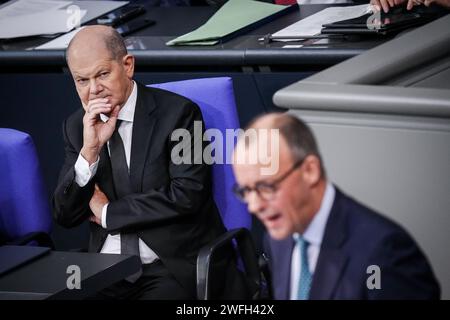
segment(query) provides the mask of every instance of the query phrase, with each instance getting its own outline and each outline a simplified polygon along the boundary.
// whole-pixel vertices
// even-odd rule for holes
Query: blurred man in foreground
[[[246,129],[254,132],[240,137],[233,156],[234,170],[238,184],[235,188],[235,194],[248,205],[248,209],[263,222],[270,236],[267,240],[267,251],[270,257],[274,298],[282,299],[439,299],[440,288],[424,255],[408,233],[392,221],[373,211],[344,194],[327,179],[317,145],[310,129],[300,119],[284,114],[270,114],[257,119]],[[276,161],[278,170],[269,176],[266,169]],[[260,150],[276,150],[271,155]],[[258,161],[251,160],[256,154]]]

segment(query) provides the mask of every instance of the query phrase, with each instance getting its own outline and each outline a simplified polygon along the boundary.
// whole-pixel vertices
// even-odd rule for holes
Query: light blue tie
[[[297,241],[300,251],[301,261],[301,268],[300,279],[298,288],[297,299],[300,300],[307,300],[309,297],[309,293],[311,285],[312,280],[312,276],[309,269],[308,262],[307,250],[309,243],[300,236]]]

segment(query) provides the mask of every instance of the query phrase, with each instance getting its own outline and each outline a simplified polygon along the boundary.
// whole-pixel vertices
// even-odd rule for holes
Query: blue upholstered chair
[[[211,259],[217,250],[233,241],[236,245],[243,263],[252,290],[255,289],[255,299],[259,293],[260,275],[258,261],[249,230],[251,226],[251,217],[244,204],[237,200],[232,191],[235,180],[230,159],[225,162],[227,154],[231,158],[231,153],[226,150],[227,146],[224,142],[222,153],[224,164],[212,164],[213,195],[228,232],[218,239],[200,251],[197,260],[197,297],[202,300],[211,298],[209,288]],[[156,84],[150,86],[173,92],[186,97],[193,101],[200,107],[205,124],[206,129],[219,129],[225,139],[227,129],[234,129],[240,128],[237,114],[232,81],[230,77],[218,77],[187,80]]]
[[[151,85],[151,87],[159,88],[173,92],[188,98],[193,101],[200,107],[205,124],[206,129],[219,129],[225,138],[226,129],[235,129],[240,128],[234,97],[233,87],[231,78],[227,77],[195,79]],[[230,162],[228,160],[228,164],[213,164],[212,170],[213,184],[213,195],[222,217],[224,224],[228,230],[236,228],[245,227],[249,229],[251,226],[251,218],[245,206],[233,195],[232,190],[235,180]],[[223,145],[223,159],[225,160],[227,146]]]
[[[33,244],[43,246],[54,247],[49,235],[52,223],[51,213],[44,185],[34,144],[31,137],[27,134],[13,129],[0,128],[0,243],[20,245]]]

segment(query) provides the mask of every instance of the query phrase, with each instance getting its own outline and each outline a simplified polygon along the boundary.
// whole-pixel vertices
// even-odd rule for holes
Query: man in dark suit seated
[[[327,180],[324,167],[313,135],[309,128],[298,118],[284,114],[270,114],[255,120],[250,126],[254,134],[249,131],[239,139],[234,156],[234,169],[238,184],[234,191],[248,206],[249,211],[255,214],[264,224],[270,236],[266,241],[272,274],[273,291],[275,299],[439,299],[440,288],[425,256],[408,233],[400,226],[349,197]]]
[[[114,29],[103,26],[89,26],[76,33],[67,50],[66,57],[82,106],[64,122],[65,160],[53,199],[54,218],[64,227],[73,227],[90,220],[89,252],[138,255],[142,262],[142,271],[101,292],[99,297],[149,299],[196,299],[196,260],[199,249],[225,232],[219,213],[212,196],[210,167],[205,164],[174,163],[170,152],[179,141],[172,141],[171,136],[174,130],[183,129],[193,132],[195,120],[204,126],[202,116],[198,106],[188,99],[167,91],[146,87],[133,80],[134,68],[134,57],[128,54],[122,38]],[[245,298],[245,291],[241,287],[240,276],[231,258],[225,255],[224,260],[217,262],[218,271],[222,276],[223,283],[216,284],[214,296],[220,298]],[[192,137],[190,152],[193,157],[195,141]]]

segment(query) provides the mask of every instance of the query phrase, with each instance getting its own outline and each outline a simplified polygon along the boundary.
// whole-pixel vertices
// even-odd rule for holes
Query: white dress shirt
[[[333,185],[328,182],[326,188],[319,211],[316,213],[311,222],[303,234],[303,237],[309,244],[307,251],[309,271],[313,276],[315,270],[325,229],[335,196],[335,189]],[[292,253],[291,265],[290,290],[290,299],[295,300],[297,299],[299,279],[301,272],[301,258],[299,245],[296,244]],[[293,235],[295,241],[300,235],[297,233]]]
[[[133,80],[133,89],[128,99],[119,112],[118,119],[122,121],[118,130],[123,142],[127,164],[129,169],[130,163],[131,147],[133,123],[137,97],[137,85]],[[99,159],[89,167],[88,163],[80,153],[75,164],[75,181],[80,187],[84,187],[96,173],[98,167]],[[113,235],[109,234],[106,239],[100,253],[121,254],[121,243],[120,234]],[[139,238],[139,243],[140,257],[143,264],[147,264],[155,261],[158,257],[155,252],[151,249]],[[106,228],[106,219],[108,203],[103,207],[102,212],[101,223],[103,228]],[[99,116],[103,122],[107,121],[108,117],[102,114]],[[109,141],[108,144],[108,152],[110,152],[109,147]]]

